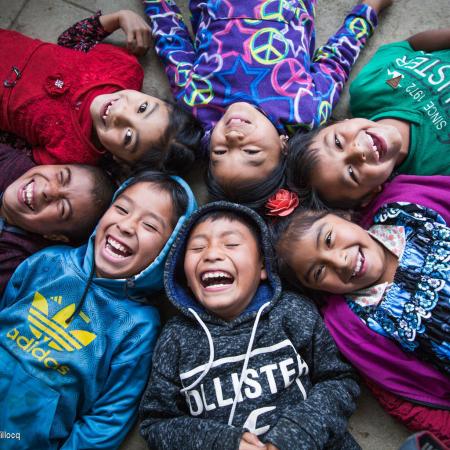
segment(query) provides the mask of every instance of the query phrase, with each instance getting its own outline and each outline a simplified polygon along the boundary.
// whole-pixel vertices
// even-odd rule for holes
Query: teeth
[[[33,197],[33,191],[34,181],[32,181],[24,188],[22,197],[27,206],[34,211],[34,207],[32,203]]]
[[[363,261],[361,253],[358,253],[358,259],[355,267],[353,271],[352,276],[353,277],[357,274],[358,274],[361,269]]]
[[[115,240],[113,238],[109,237],[107,243],[118,250],[125,253],[127,251],[126,247],[121,244]]]
[[[212,278],[216,278],[223,277],[228,279],[232,278],[226,273],[221,271],[218,271],[214,272],[208,272],[202,275],[202,281],[205,281]]]
[[[108,236],[106,243],[106,248],[117,257],[121,258],[125,258],[131,255],[132,253],[129,249],[116,240],[110,236]]]

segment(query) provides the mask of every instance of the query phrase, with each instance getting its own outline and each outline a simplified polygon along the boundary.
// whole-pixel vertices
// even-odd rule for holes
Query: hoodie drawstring
[[[257,313],[253,326],[244,361],[239,379],[239,385],[233,401],[233,403],[228,422],[228,425],[232,425],[233,420],[240,392],[245,378],[249,360],[258,324],[262,313],[265,308],[270,305],[269,301],[260,307]],[[210,355],[209,356],[209,360],[200,376],[190,385],[180,390],[180,393],[184,393],[187,391],[192,389],[199,384],[209,371],[214,361],[214,347],[211,335],[206,325],[195,311],[191,308],[188,309],[191,312],[202,327],[206,334],[208,339]]]
[[[204,330],[207,336],[209,345],[209,349],[210,353],[209,360],[204,370],[200,376],[190,385],[180,390],[181,394],[188,390],[192,389],[200,383],[202,379],[206,376],[210,369],[213,363],[214,359],[214,347],[212,338],[210,333],[206,325],[195,311],[190,307],[189,310],[200,324]]]
[[[73,313],[65,320],[66,324],[69,324],[73,319],[79,312],[81,309],[85,301],[89,287],[92,281],[95,271],[95,264],[92,264],[92,266],[87,283],[82,295],[81,299]]]
[[[256,316],[251,335],[247,349],[244,362],[239,380],[239,385],[234,399],[229,418],[228,423],[231,427],[232,424],[241,388],[246,377],[246,373],[251,351],[257,328],[258,323],[261,315],[263,311],[266,307],[270,305],[270,302],[267,302],[260,307]]]

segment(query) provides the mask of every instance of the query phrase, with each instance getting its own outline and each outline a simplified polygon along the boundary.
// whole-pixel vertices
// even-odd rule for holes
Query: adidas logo
[[[19,331],[15,328],[9,331],[6,336],[15,342],[17,346],[23,351],[30,354],[37,360],[42,362],[47,368],[55,370],[63,375],[70,371],[69,366],[61,366],[58,362],[52,355],[50,348],[59,352],[65,351],[72,352],[75,350],[79,350],[88,345],[96,338],[96,334],[83,330],[68,330],[70,323],[66,323],[66,319],[72,316],[76,308],[74,303],[67,306],[59,311],[51,317],[49,317],[48,306],[47,300],[38,292],[36,292],[28,315],[29,326],[34,338],[21,335]],[[80,310],[79,317],[86,323],[90,323],[90,318]],[[41,347],[45,344],[45,348]]]
[[[75,303],[69,305],[58,312],[51,318],[48,317],[48,304],[46,299],[40,293],[36,292],[29,312],[28,318],[31,330],[36,338],[40,339],[44,336],[44,342],[48,342],[48,346],[59,351],[65,350],[71,352],[75,350],[80,350],[83,346],[87,346],[95,339],[96,335],[90,332],[82,330],[76,330],[66,331],[70,323],[66,323],[66,319],[70,318],[76,309]],[[89,323],[90,319],[80,310],[79,316],[85,323]]]

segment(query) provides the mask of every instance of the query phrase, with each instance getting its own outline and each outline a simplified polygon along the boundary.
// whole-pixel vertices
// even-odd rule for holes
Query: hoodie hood
[[[128,278],[116,279],[99,278],[94,276],[94,244],[97,228],[90,237],[87,246],[80,247],[75,254],[75,258],[81,260],[81,268],[84,274],[91,278],[93,283],[119,296],[137,300],[147,295],[162,289],[163,285],[163,281],[164,265],[170,249],[177,235],[187,219],[197,207],[196,201],[193,193],[188,184],[181,178],[177,176],[171,176],[184,190],[188,197],[188,204],[185,212],[179,219],[171,235],[161,251],[152,263],[138,274]],[[115,193],[112,202],[130,185],[134,178],[132,177],[124,182]]]
[[[164,276],[164,284],[167,296],[173,305],[184,315],[193,319],[192,310],[206,322],[234,326],[246,321],[254,319],[258,311],[265,303],[270,303],[264,310],[266,314],[279,298],[281,293],[281,282],[273,267],[274,261],[272,245],[270,239],[270,233],[264,221],[256,212],[242,205],[223,201],[218,201],[206,205],[197,210],[184,225],[177,237],[167,259]],[[267,274],[267,280],[261,282],[252,300],[246,310],[236,318],[230,321],[226,321],[214,315],[205,309],[196,299],[187,285],[184,274],[184,255],[188,237],[192,229],[202,217],[209,213],[223,211],[235,212],[248,218],[256,227],[260,234],[261,249]]]

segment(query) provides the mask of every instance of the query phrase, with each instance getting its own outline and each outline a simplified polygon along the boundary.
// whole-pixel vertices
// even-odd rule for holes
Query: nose
[[[61,189],[56,182],[48,181],[44,187],[42,191],[42,195],[45,202],[49,203],[62,197],[63,193],[62,194]]]
[[[329,252],[329,263],[333,266],[337,273],[341,276],[346,280],[348,277],[351,262],[348,253],[344,250],[337,248]]]
[[[205,262],[214,262],[223,260],[223,255],[221,251],[219,246],[212,244],[213,245],[209,245],[203,255],[203,258]]]
[[[132,215],[128,215],[123,217],[120,221],[118,221],[116,225],[120,232],[125,235],[132,235],[135,233],[137,224],[136,221]]]
[[[129,124],[129,120],[131,116],[128,106],[125,100],[120,100],[113,105],[110,111],[111,121],[114,126],[125,126]]]
[[[361,145],[357,139],[353,142],[349,143],[346,149],[347,155],[349,162],[358,163],[365,162],[366,160],[366,149]]]
[[[240,142],[244,138],[244,134],[243,132],[238,130],[233,129],[228,131],[225,134],[226,141],[230,144],[236,144]]]

